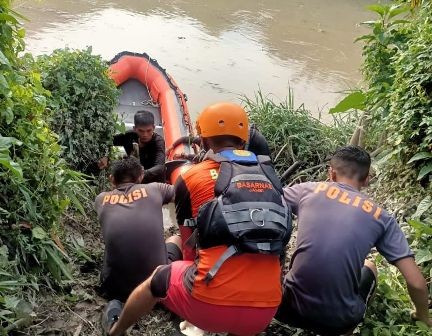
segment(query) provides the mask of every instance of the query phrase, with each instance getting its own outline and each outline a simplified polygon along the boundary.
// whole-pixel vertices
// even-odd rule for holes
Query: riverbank
[[[65,153],[79,144],[89,150],[91,144],[98,147],[91,152],[105,151],[112,137],[95,131],[90,134],[87,127],[75,127],[82,118],[76,117],[79,112],[94,118],[93,107],[105,106],[106,111],[97,116],[115,130],[115,118],[112,114],[114,99],[91,102],[86,97],[87,109],[83,109],[80,99],[68,101],[83,93],[96,91],[85,85],[92,84],[88,79],[76,85],[63,82],[58,92],[47,85],[46,77],[62,79],[62,75],[50,76],[42,72],[31,55],[23,56],[24,33],[16,13],[10,10],[10,0],[0,0],[0,26],[4,34],[0,34],[0,117],[0,270],[0,335],[96,335],[100,333],[98,321],[103,304],[96,291],[103,249],[92,205],[97,188],[78,172],[71,169],[75,159],[88,163],[88,157],[79,157],[80,151],[68,158]],[[432,185],[432,122],[430,116],[432,105],[430,69],[432,64],[431,1],[398,1],[388,5],[375,5],[370,7],[377,15],[377,20],[369,23],[371,33],[360,38],[365,41],[363,70],[365,83],[364,91],[356,90],[352,107],[362,111],[358,129],[366,149],[375,154],[371,196],[396,215],[416,255],[416,259],[430,286],[432,275]],[[324,178],[326,156],[334,147],[347,142],[349,133],[342,124],[322,125],[306,108],[294,104],[289,96],[286,103],[272,102],[261,95],[260,100],[245,100],[252,118],[270,141],[280,175],[295,161],[303,160],[301,168],[287,183]],[[431,331],[409,317],[412,306],[403,281],[398,272],[379,257],[375,256],[380,270],[377,297],[368,311],[365,322],[355,334],[368,335],[427,336]],[[80,70],[94,70],[91,74],[81,74],[82,78],[95,80],[102,84],[97,92],[108,92],[112,98],[116,95],[112,82],[106,80],[106,64],[97,56],[87,55],[89,61],[97,61],[98,67],[80,65],[83,58],[73,57],[75,63],[61,71],[69,79]],[[174,331],[178,323],[169,313],[158,311],[143,322],[133,334],[166,335]],[[52,115],[61,115],[67,110],[71,126],[79,131],[61,148],[59,139],[66,139],[64,129],[56,130]],[[269,328],[268,335],[306,335],[274,324]],[[99,123],[99,129],[108,129]]]
[[[82,257],[74,260],[73,281],[60,292],[46,291],[42,293],[35,310],[35,318],[30,327],[22,332],[32,335],[50,335],[55,334],[76,336],[80,335],[93,336],[100,335],[100,316],[106,301],[97,295],[99,274],[102,263],[103,245],[96,216],[92,208],[94,203],[89,198],[84,205],[86,216],[76,214],[66,217],[64,239],[67,245],[78,246]],[[345,132],[335,132],[333,126],[321,122],[302,106],[297,107],[287,102],[275,103],[258,92],[255,100],[245,100],[244,104],[250,112],[251,119],[268,138],[273,157],[277,158],[279,173],[283,172],[297,158],[304,158],[305,161],[300,171],[296,172],[286,183],[317,179],[325,172],[325,158],[329,152],[349,139],[352,128],[347,120],[343,123]],[[159,307],[145,319],[140,321],[130,332],[132,336],[145,335],[166,336],[179,335],[179,318]],[[262,335],[280,336],[285,335],[309,335],[308,333],[290,328],[274,321]],[[166,209],[164,213],[164,225],[166,237],[177,231],[177,226],[170,210]],[[287,252],[286,267],[294,250],[296,232],[294,230]],[[287,134],[297,134],[297,137],[284,137],[275,133],[275,128]],[[108,184],[103,183],[104,177],[100,178],[98,189],[108,188]],[[290,149],[285,145],[281,145],[278,141],[290,141]],[[283,127],[279,118],[289,121]],[[338,124],[342,127],[342,121],[338,120]],[[78,245],[71,242],[80,241]],[[292,154],[285,156],[285,152]]]
[[[74,241],[79,241],[78,248],[84,257],[75,259],[74,264],[73,281],[59,292],[42,291],[36,301],[35,316],[30,327],[16,334],[37,335],[80,335],[93,336],[100,335],[100,318],[105,302],[96,292],[99,281],[99,272],[102,262],[103,246],[100,235],[100,229],[92,208],[92,200],[88,199],[86,205],[85,217],[76,214],[65,221],[65,240],[69,246]],[[353,129],[353,120],[338,121],[332,125],[325,124],[316,119],[301,105],[297,107],[288,100],[281,103],[272,101],[258,93],[254,99],[245,100],[245,104],[250,112],[252,119],[268,139],[274,158],[278,158],[278,166],[280,174],[299,158],[308,158],[301,169],[284,182],[287,184],[305,181],[322,179],[325,174],[325,161],[328,153],[335,148],[348,142]],[[387,323],[402,321],[408,326],[412,324],[409,319],[410,304],[405,290],[395,292],[395,288],[404,288],[400,277],[381,259],[377,259],[380,269],[380,282],[378,289],[379,300],[374,301],[367,314],[365,323],[356,331],[355,335],[363,335],[373,331],[379,325],[382,329],[388,327]],[[418,237],[404,219],[416,211],[418,205],[427,192],[420,192],[410,179],[405,186],[404,198],[389,186],[385,186],[383,180],[376,176],[370,189],[371,195],[397,214],[406,233],[410,238],[411,243],[417,246],[425,238]],[[130,332],[131,336],[146,335],[179,335],[179,318],[159,307],[144,320],[140,321]],[[304,331],[292,329],[274,321],[263,335],[298,335],[305,336],[310,334]],[[169,216],[165,216],[164,225],[167,237],[176,231],[176,225]],[[295,230],[286,256],[288,265],[295,243]],[[278,131],[297,136],[281,136]],[[385,315],[387,311],[392,311],[392,315]],[[389,195],[399,196],[393,200]],[[168,215],[171,211],[164,211],[164,215]],[[280,117],[287,122],[281,123]]]

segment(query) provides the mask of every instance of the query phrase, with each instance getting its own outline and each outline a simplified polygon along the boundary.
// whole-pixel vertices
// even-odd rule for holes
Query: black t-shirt
[[[265,155],[270,157],[271,153],[267,142],[265,138],[258,130],[254,125],[252,125],[249,130],[249,139],[247,144],[246,149],[252,152],[256,155]]]
[[[145,172],[143,183],[158,182],[165,182],[165,143],[163,137],[156,133],[154,133],[151,140],[148,143],[140,144],[139,151],[140,157],[140,161],[144,168]],[[123,146],[127,154],[130,155],[133,149],[133,142],[139,143],[138,136],[134,131],[128,131],[128,132],[114,136],[113,143],[116,146]]]
[[[95,201],[95,206],[101,226],[105,245],[104,262],[102,274],[102,288],[108,295],[110,299],[114,298],[124,300],[136,286],[149,277],[156,267],[167,263],[167,255],[164,240],[162,206],[170,202],[174,196],[173,186],[159,183],[141,184],[126,183],[109,192],[104,192],[98,195]]]

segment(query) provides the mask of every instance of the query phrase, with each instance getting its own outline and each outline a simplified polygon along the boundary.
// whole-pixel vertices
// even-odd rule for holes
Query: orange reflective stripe
[[[182,177],[189,192],[191,203],[191,212],[193,217],[197,216],[200,207],[206,202],[214,198],[214,188],[220,164],[210,160],[206,160],[195,166],[183,174]]]

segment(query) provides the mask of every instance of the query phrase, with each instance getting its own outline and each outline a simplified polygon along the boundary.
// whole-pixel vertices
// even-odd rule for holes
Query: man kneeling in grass
[[[102,289],[107,299],[125,301],[134,288],[150,276],[157,266],[167,264],[173,261],[182,259],[181,247],[181,239],[177,235],[164,242],[162,206],[173,201],[174,195],[173,186],[160,183],[141,184],[145,173],[139,161],[134,157],[129,157],[113,163],[111,181],[115,189],[98,195],[95,202],[96,209],[101,226],[105,245],[104,261],[102,273]]]
[[[313,331],[322,335],[339,335],[351,332],[363,319],[369,301],[376,288],[377,270],[373,263],[365,259],[374,246],[391,263],[398,268],[406,280],[409,293],[416,309],[414,317],[432,327],[432,323],[428,310],[428,292],[425,280],[416,264],[407,241],[396,220],[359,190],[367,185],[371,161],[368,153],[359,147],[347,146],[336,151],[331,160],[329,172],[330,182],[304,183],[289,187],[284,190],[285,199],[298,217],[298,227],[297,246],[291,260],[290,269],[284,280],[284,295],[276,319],[292,326]]]

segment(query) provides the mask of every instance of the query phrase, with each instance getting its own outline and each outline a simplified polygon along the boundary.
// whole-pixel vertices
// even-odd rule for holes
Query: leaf
[[[417,207],[416,211],[412,217],[415,218],[419,218],[431,207],[432,203],[432,197],[429,195],[423,199],[419,204]]]
[[[381,17],[384,16],[387,10],[386,7],[376,4],[374,5],[368,5],[366,8],[371,11],[378,13]]]
[[[428,152],[420,152],[418,153],[417,153],[407,162],[408,164],[413,162],[427,158],[432,158],[432,153]]]
[[[10,66],[10,63],[6,56],[5,56],[1,50],[0,51],[0,64],[2,64]]]
[[[24,196],[26,207],[29,210],[30,214],[33,218],[37,218],[39,217],[36,211],[34,203],[31,198],[30,193],[26,186],[23,184],[18,187],[23,196]]]
[[[417,180],[421,180],[422,179],[426,176],[432,172],[432,162],[422,167],[417,178]]]
[[[15,138],[11,137],[4,137],[0,136],[0,149],[1,151],[2,147],[4,148],[8,148],[13,145],[21,146],[22,144],[22,142]]]
[[[416,252],[416,260],[417,264],[421,264],[432,260],[432,252],[428,249],[421,249]]]
[[[62,281],[61,276],[56,270],[56,268],[58,268],[68,280],[73,280],[72,274],[71,274],[66,265],[61,259],[54,249],[50,248],[52,247],[48,247],[46,250],[48,257],[48,265],[52,274],[56,277],[58,281]]]
[[[12,296],[7,296],[6,295],[4,304],[6,308],[10,309],[15,310],[20,301],[20,299],[16,297]]]
[[[366,99],[366,95],[361,91],[354,91],[347,96],[334,107],[329,110],[329,114],[345,112],[352,109],[364,110],[366,108],[365,103]]]
[[[9,155],[9,149],[12,145],[16,145],[18,146],[22,145],[22,142],[12,137],[4,137],[0,136],[0,165],[1,165],[10,171],[16,176],[19,178],[23,178],[23,174],[22,169],[20,165],[14,161],[13,161]]]
[[[23,178],[23,172],[21,166],[17,163],[12,160],[9,156],[4,153],[0,152],[0,165],[4,167],[14,174],[17,177],[21,179]]]
[[[32,229],[32,234],[33,238],[40,240],[43,240],[47,239],[48,236],[46,232],[42,227],[38,226]]]
[[[355,39],[354,42],[355,43],[363,40],[370,41],[374,39],[374,36],[372,35],[365,35],[363,36],[362,36],[358,38]]]
[[[411,220],[408,220],[408,224],[412,227],[421,235],[421,234],[432,235],[432,227],[429,226],[418,220],[413,219],[409,219]]]
[[[18,286],[20,286],[24,285],[15,280],[6,280],[4,281],[0,281],[0,290],[5,290],[14,289]]]
[[[409,6],[405,5],[394,5],[393,7],[392,5],[389,11],[388,19],[390,19],[394,17],[410,10]]]
[[[18,22],[15,17],[14,17],[11,15],[4,13],[0,13],[0,21],[7,21],[12,23],[13,24],[18,24]]]
[[[393,21],[388,25],[391,26],[401,24],[407,24],[411,22],[408,20],[395,20]]]
[[[3,74],[0,73],[0,87],[2,94],[6,96],[9,89],[9,84]]]
[[[21,28],[17,30],[17,34],[19,38],[24,38],[25,36],[25,29]]]

